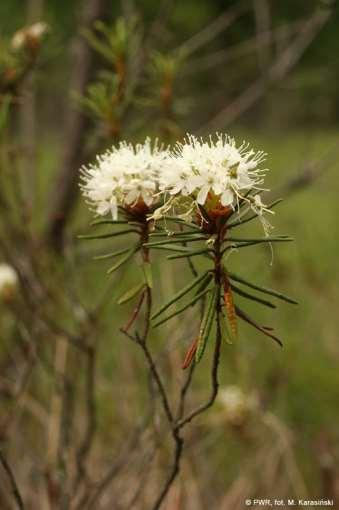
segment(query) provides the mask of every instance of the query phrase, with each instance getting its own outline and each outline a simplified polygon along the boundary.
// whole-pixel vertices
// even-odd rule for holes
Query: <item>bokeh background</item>
[[[233,270],[258,283],[287,292],[299,301],[299,306],[283,304],[273,311],[246,302],[247,310],[260,321],[274,325],[284,343],[283,350],[243,324],[236,345],[223,344],[220,371],[220,394],[214,406],[185,429],[186,446],[178,477],[162,507],[169,510],[245,509],[245,498],[334,499],[334,508],[339,508],[339,373],[338,369],[339,245],[339,131],[339,16],[336,2],[309,0],[247,0],[158,0],[1,0],[0,9],[1,262],[13,266],[20,280],[0,301],[0,450],[12,471],[27,509],[149,509],[167,473],[172,453],[171,441],[139,348],[118,332],[133,311],[133,303],[117,306],[117,297],[138,279],[138,270],[129,265],[109,279],[106,274],[109,264],[92,258],[111,247],[123,248],[128,241],[81,242],[77,236],[88,231],[92,216],[78,191],[79,167],[120,139],[138,141],[149,135],[170,144],[188,132],[204,135],[220,130],[267,152],[267,201],[281,196],[284,200],[272,220],[275,234],[292,234],[296,242],[274,247],[273,256],[267,247],[232,254],[227,263]],[[181,360],[200,323],[197,309],[152,332],[150,344],[173,402],[184,379]],[[160,302],[190,279],[187,263],[155,257],[154,272]],[[188,408],[207,398],[210,384],[210,352],[196,370],[188,399]],[[16,508],[4,463],[0,468],[0,509]],[[45,33],[27,46],[27,27],[42,20],[46,24]],[[13,34],[25,26],[23,46],[13,50]],[[251,236],[260,233],[261,226],[251,223],[242,230]],[[94,21],[100,19],[107,28],[107,40]]]

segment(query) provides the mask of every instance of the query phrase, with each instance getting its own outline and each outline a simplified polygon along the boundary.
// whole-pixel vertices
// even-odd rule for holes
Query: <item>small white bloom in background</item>
[[[26,27],[25,27],[17,31],[13,36],[11,43],[13,50],[19,50],[28,44],[39,44],[43,36],[48,32],[49,26],[44,22],[38,22]]]
[[[158,147],[156,143],[152,145],[150,139],[146,139],[145,143],[134,145],[122,141],[118,147],[114,147],[102,155],[97,157],[96,163],[82,168],[82,181],[81,188],[83,193],[98,215],[112,214],[113,219],[117,219],[119,206],[132,208],[145,206],[149,209],[159,201],[159,175],[168,163],[169,159],[168,152]]]
[[[242,425],[251,411],[255,410],[258,404],[256,397],[252,394],[246,394],[240,387],[231,385],[223,388],[219,391],[218,399],[222,407],[225,414],[226,421],[233,425]]]
[[[249,148],[248,144],[244,142],[237,147],[234,139],[226,135],[217,134],[215,140],[211,137],[207,140],[197,138],[189,134],[185,142],[176,144],[172,158],[172,163],[162,172],[160,186],[163,191],[173,195],[191,196],[195,203],[206,207],[207,211],[218,208],[222,213],[221,209],[231,208],[236,209],[239,199],[243,199],[249,191],[258,192],[262,190],[263,178],[266,170],[259,167],[266,157],[262,151],[256,152]],[[252,201],[248,200],[248,204],[260,213],[265,209],[257,194]]]
[[[0,299],[6,301],[12,298],[15,293],[18,283],[18,276],[14,268],[7,264],[1,262],[0,267]]]

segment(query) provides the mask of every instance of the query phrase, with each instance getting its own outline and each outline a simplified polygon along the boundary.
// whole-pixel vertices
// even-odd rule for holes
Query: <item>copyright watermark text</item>
[[[275,498],[269,499],[254,499],[246,498],[245,503],[246,507],[253,507],[257,508],[261,507],[265,508],[270,507],[279,507],[286,508],[284,507],[307,508],[317,507],[319,508],[330,507],[334,506],[334,499],[317,499],[313,500],[303,499],[292,499],[294,498],[282,499]]]

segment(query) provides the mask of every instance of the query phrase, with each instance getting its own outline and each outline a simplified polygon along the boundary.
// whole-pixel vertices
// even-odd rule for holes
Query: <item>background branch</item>
[[[80,166],[85,162],[86,139],[90,125],[90,121],[86,115],[73,105],[69,112],[66,120],[63,161],[54,186],[51,192],[51,207],[47,227],[47,239],[52,246],[59,251],[62,247],[64,230],[74,206],[77,193],[78,174]],[[81,28],[92,28],[94,21],[103,18],[108,4],[108,0],[83,0],[80,26],[71,46],[72,62],[72,71],[70,91],[83,96],[92,77],[95,64],[95,56],[94,51],[79,32]]]
[[[206,124],[197,131],[199,132],[214,131],[222,126],[224,128],[233,123],[244,113],[258,101],[273,84],[278,83],[289,73],[300,59],[306,50],[329,19],[332,12],[331,8],[322,8],[317,9],[310,19],[306,21],[301,29],[290,45],[276,58],[276,60],[267,71],[265,77],[261,77],[256,80],[243,92],[239,96],[216,115]]]

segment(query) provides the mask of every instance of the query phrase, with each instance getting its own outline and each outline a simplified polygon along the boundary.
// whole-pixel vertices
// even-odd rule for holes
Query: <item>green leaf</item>
[[[207,254],[212,252],[212,250],[207,248],[203,249],[202,249],[190,251],[190,250],[185,253],[178,255],[173,255],[167,256],[168,261],[169,260],[173,260],[187,257],[191,257],[199,255]]]
[[[200,232],[201,230],[199,226],[193,223],[188,222],[180,218],[177,218],[169,216],[165,216],[161,218],[166,221],[171,221],[178,224],[189,227]]]
[[[275,290],[269,288],[263,287],[248,281],[237,275],[233,273],[228,273],[228,275],[230,279],[236,281],[256,290],[276,297],[284,301],[288,302],[292,304],[298,304],[298,302],[290,297]]]
[[[152,315],[152,320],[159,316],[162,313],[174,303],[189,292],[192,289],[196,286],[203,280],[207,277],[208,272],[206,272],[194,279],[188,284],[183,288],[172,296],[159,310]]]
[[[130,233],[137,232],[136,230],[132,229],[128,229],[126,230],[122,230],[122,231],[104,234],[90,235],[78,235],[78,239],[84,239],[91,240],[98,239],[102,239],[120,236],[121,235],[125,235]]]
[[[263,238],[265,239],[254,241],[235,243],[233,243],[222,250],[222,255],[223,255],[228,251],[232,249],[240,249],[245,247],[249,247],[255,245],[266,243],[279,242],[287,242],[295,240],[292,238],[285,238],[273,239]]]
[[[178,315],[184,311],[188,308],[194,306],[202,297],[208,293],[212,289],[206,289],[206,288],[198,294],[195,295],[193,299],[192,299],[187,303],[183,306],[171,314],[157,322],[153,325],[154,328],[166,322],[172,318]]]
[[[142,282],[127,291],[117,300],[117,304],[121,305],[131,300],[132,299],[141,291],[145,284]]]
[[[131,258],[137,250],[139,248],[134,247],[128,251],[126,255],[126,256],[121,259],[107,271],[107,274],[111,274],[119,268]]]
[[[276,305],[268,301],[248,293],[231,284],[231,289],[237,294],[241,296],[250,300],[255,301],[268,307],[272,308],[276,308]]]
[[[240,225],[242,225],[250,221],[251,221],[259,216],[258,214],[253,214],[253,215],[247,218],[243,219],[238,219],[228,224],[227,228],[230,229]],[[283,201],[283,199],[277,199],[266,207],[266,208],[270,210]]]
[[[120,250],[110,253],[102,255],[96,256],[92,259],[97,260],[103,260],[116,257],[117,256],[122,255],[130,251],[130,248],[126,248],[121,250]]]
[[[225,239],[225,242],[230,241],[228,242],[246,243],[250,243],[271,242],[285,242],[294,241],[294,238],[287,236],[276,236],[274,237],[254,238],[236,238],[230,237]]]
[[[142,268],[146,284],[151,290],[153,287],[153,281],[151,264],[148,262],[144,262],[142,266]]]
[[[193,236],[202,235],[202,233],[200,233],[194,230],[189,231],[185,230],[186,231],[176,231],[170,234],[167,233],[163,231],[159,232],[154,232],[150,234],[151,239],[152,238],[157,237],[167,237],[167,239],[172,239],[175,237],[187,237],[191,235]]]
[[[200,236],[196,237],[195,235],[192,236],[182,237],[178,238],[166,239],[159,241],[144,243],[143,246],[150,248],[163,245],[166,244],[171,244],[196,241],[201,241],[207,239],[204,237]]]
[[[106,219],[104,220],[97,220],[90,223],[90,226],[107,225],[107,224],[112,225],[117,225],[128,224],[128,221],[124,220],[120,220],[114,221],[116,220],[110,220]]]
[[[213,277],[213,275],[212,273],[208,273],[208,274],[205,281],[204,279],[198,287],[196,291],[196,296],[202,292],[208,286],[210,282]]]
[[[186,253],[190,251],[190,249],[186,247],[177,245],[179,246],[168,245],[166,244],[167,245],[156,246],[151,249],[153,249],[170,251],[177,252]]]
[[[271,333],[271,331],[264,327],[259,325],[259,324],[250,317],[242,310],[238,307],[237,306],[235,307],[237,315],[241,318],[246,322],[253,326],[253,327],[272,339],[282,347],[283,345],[280,339]]]
[[[216,312],[216,305],[217,299],[219,292],[219,288],[215,287],[210,297],[206,307],[204,316],[202,320],[199,337],[198,344],[195,356],[196,364],[200,361],[204,353],[205,349],[211,330],[213,322],[214,317]]]

